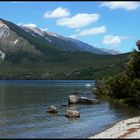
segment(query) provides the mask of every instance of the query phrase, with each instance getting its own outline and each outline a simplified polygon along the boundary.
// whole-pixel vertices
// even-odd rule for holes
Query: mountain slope
[[[25,31],[20,27],[11,22],[1,19],[0,20],[2,23],[3,21],[3,24],[7,26],[10,30],[10,31],[14,31],[17,35],[18,37],[22,37],[23,38],[28,42],[29,42],[30,46],[32,45],[35,46],[35,49],[41,52],[53,52],[57,51],[56,48],[52,47],[54,46],[49,46],[49,44],[46,44],[45,39],[36,37],[37,36],[33,36],[29,33]],[[5,38],[5,41],[7,41],[7,38]],[[21,43],[20,45],[22,45]]]
[[[35,48],[35,46],[29,43],[28,40],[24,39],[23,37],[18,35],[15,31],[11,30],[8,26],[1,21],[0,22],[0,49],[2,53],[3,51],[3,55],[5,53],[13,52],[17,52],[19,51],[23,52],[25,51],[35,53],[39,53]]]
[[[61,53],[49,58],[50,59],[44,58],[44,61],[40,59],[34,61],[30,59],[30,61],[24,57],[25,58],[20,61],[20,63],[13,63],[6,59],[0,64],[0,79],[84,79],[92,79],[105,77],[114,73],[118,73],[120,70],[123,64],[127,61],[126,59],[128,55],[129,54],[115,55],[98,55],[96,54],[79,52],[71,53],[65,52],[67,53]]]
[[[6,57],[10,55],[10,59],[15,53],[15,57],[19,53],[22,57],[21,52],[22,52],[30,57],[30,52],[32,56],[33,55],[47,55],[54,54],[62,52],[67,52],[65,51],[72,52],[88,52],[96,54],[108,54],[110,53],[106,52],[82,42],[75,39],[63,37],[63,36],[55,34],[56,33],[46,32],[45,32],[37,28],[33,27],[18,26],[11,22],[7,21],[3,19],[0,19],[0,53],[2,57],[0,58],[4,59],[5,55]]]
[[[46,44],[48,44],[55,47],[56,48],[58,48],[62,50],[63,51],[78,52],[76,51],[85,52],[89,52],[97,54],[111,54],[107,52],[106,52],[87,44],[81,41],[75,39],[64,37],[55,33],[50,32],[46,32],[39,29],[35,27],[26,26],[25,28],[25,26],[21,26],[21,28],[25,30],[25,31],[29,33],[33,36],[35,36],[39,38],[44,38],[46,40]]]
[[[87,44],[77,40],[61,36],[54,33],[44,32],[37,28],[21,27],[14,24],[6,20],[0,19],[0,75],[0,79],[94,79],[100,77],[119,72],[122,65],[126,60],[126,56],[129,54],[115,55],[116,56],[110,55],[104,55],[105,53],[99,49],[97,49]]]
[[[121,52],[117,51],[116,51],[112,49],[100,48],[102,51],[107,52],[113,55],[121,54]]]

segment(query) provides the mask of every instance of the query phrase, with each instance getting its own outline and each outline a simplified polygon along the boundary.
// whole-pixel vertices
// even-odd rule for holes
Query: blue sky
[[[135,46],[135,41],[140,39],[140,2],[99,2],[58,2],[41,2],[0,2],[0,18],[6,19],[19,25],[31,26],[35,26],[43,30],[50,32],[54,32],[61,35],[68,37],[72,37],[92,45],[99,48],[113,49],[122,53],[131,51]]]

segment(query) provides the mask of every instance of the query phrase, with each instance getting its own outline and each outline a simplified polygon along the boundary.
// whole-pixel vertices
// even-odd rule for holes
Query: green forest
[[[89,53],[81,52],[77,52],[73,53],[69,52],[49,53],[49,54],[37,57],[33,55],[29,54],[25,54],[22,52],[17,52],[15,55],[15,51],[13,55],[12,53],[7,54],[7,55],[4,61],[1,61],[0,70],[0,78],[4,80],[5,79],[13,79],[17,80],[24,79],[45,79],[75,79],[80,80],[80,79],[84,80],[88,79],[90,80],[99,79],[107,76],[114,73],[119,73],[123,65],[127,60],[128,53],[117,55],[100,55]]]

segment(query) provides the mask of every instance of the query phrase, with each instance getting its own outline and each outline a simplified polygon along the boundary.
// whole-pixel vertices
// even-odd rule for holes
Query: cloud
[[[75,16],[67,18],[62,18],[57,20],[56,23],[57,25],[61,26],[65,26],[71,28],[80,28],[90,24],[97,21],[99,19],[100,15],[98,14],[91,14],[83,13],[79,13],[75,15]]]
[[[117,36],[109,35],[105,35],[103,39],[103,42],[102,43],[106,45],[113,45],[113,46],[118,45],[123,41],[121,40],[125,40],[129,38],[126,36],[121,36],[115,35]]]
[[[44,18],[59,18],[66,17],[70,15],[69,9],[61,7],[60,7],[56,8],[56,9],[52,11],[48,11],[44,13]]]
[[[83,30],[80,32],[79,33],[80,37],[81,36],[93,35],[102,33],[106,32],[106,27],[105,26],[101,26],[99,27],[95,27]]]
[[[34,27],[38,28],[43,31],[47,31],[48,30],[47,26],[46,28],[41,28],[37,27],[37,25],[33,23],[23,24],[25,23],[19,23],[16,25],[21,26],[30,27]]]
[[[74,35],[70,35],[69,37],[75,39],[77,39],[77,34],[72,34]]]
[[[140,7],[140,2],[131,2],[133,1],[129,2],[125,2],[124,1],[120,2],[104,2],[99,6],[103,7],[107,7],[111,9],[111,10],[118,9],[124,9],[130,11],[131,10],[135,10]]]
[[[24,23],[20,24],[20,25],[25,26],[33,27],[37,27],[36,24],[31,23],[27,24],[22,24]]]
[[[105,33],[107,29],[106,28],[105,26],[101,26],[99,27],[95,27],[87,29],[82,30],[75,34],[70,35],[69,37],[74,38],[78,38],[76,37],[83,36],[94,35],[98,34]]]

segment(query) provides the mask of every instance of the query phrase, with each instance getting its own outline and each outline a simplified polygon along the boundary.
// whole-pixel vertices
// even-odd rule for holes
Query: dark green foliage
[[[140,41],[139,39],[136,43],[136,47],[137,45],[139,52],[140,50]]]
[[[98,55],[90,53],[76,52],[77,53],[65,52],[57,53],[40,55],[36,56],[35,54],[24,52],[19,52],[15,53],[11,54],[7,54],[4,61],[1,62],[0,67],[0,79],[92,79],[104,77],[114,73],[118,73],[125,62],[128,55],[129,54],[123,54],[114,56],[110,55]]]
[[[101,95],[106,95],[113,98],[114,99],[122,100],[123,98],[124,103],[131,106],[139,107],[140,105],[140,52],[135,50],[129,55],[128,60],[129,60],[126,64],[124,68],[125,69],[122,69],[121,73],[110,76],[102,81],[102,83],[97,82],[96,87],[97,87],[96,94],[98,95],[103,94]]]
[[[26,62],[28,58],[29,61],[32,61],[32,63],[36,63],[39,59],[39,55],[35,55],[35,54],[23,51],[19,50],[21,51],[17,51],[12,53],[11,52],[6,54],[5,60],[12,63],[12,64],[16,64],[20,63],[25,60]]]
[[[130,77],[131,77],[132,81],[135,77],[140,78],[140,52],[139,52],[135,50],[133,52],[129,57],[129,61],[126,66],[125,74]]]

